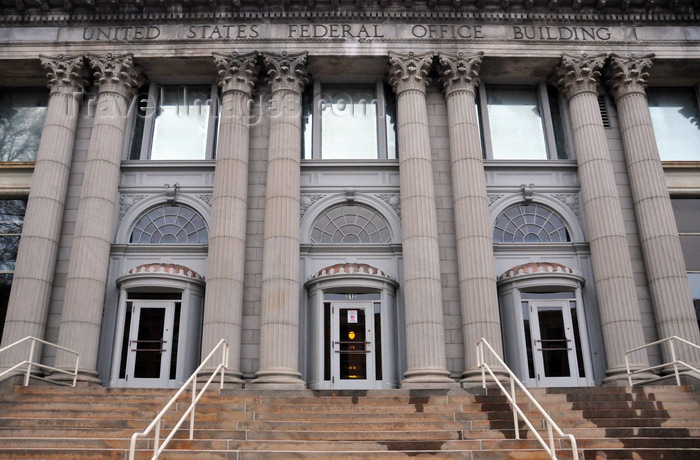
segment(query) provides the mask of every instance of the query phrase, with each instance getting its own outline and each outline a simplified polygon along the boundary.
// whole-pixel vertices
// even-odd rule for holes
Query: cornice
[[[265,6],[261,7],[259,1],[243,1],[238,8],[234,2],[197,4],[196,0],[177,4],[166,1],[153,6],[140,0],[119,0],[105,4],[91,0],[81,0],[89,4],[72,5],[69,1],[55,0],[60,6],[52,6],[54,0],[39,2],[40,5],[49,5],[48,9],[36,8],[37,2],[20,1],[0,0],[0,24],[19,25],[127,23],[131,24],[240,21],[285,22],[296,20],[332,22],[336,21],[359,22],[409,21],[476,22],[515,22],[560,23],[565,22],[609,24],[614,23],[633,24],[664,23],[697,25],[700,18],[700,1],[681,2],[670,0],[566,0],[521,0],[516,4],[506,0],[474,0],[470,2],[434,0],[432,8],[415,1],[411,7],[403,5],[358,7],[314,8],[306,6],[287,7],[271,6],[271,0],[260,0]],[[356,5],[373,2],[361,1]],[[16,5],[28,5],[19,9]],[[455,2],[460,2],[460,6],[454,6]]]

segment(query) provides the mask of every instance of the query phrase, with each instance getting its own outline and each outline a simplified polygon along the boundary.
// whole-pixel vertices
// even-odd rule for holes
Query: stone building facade
[[[699,297],[698,247],[700,31],[697,2],[624,0],[524,1],[267,1],[199,2],[14,0],[2,2],[0,63],[2,159],[0,174],[3,214],[4,346],[30,334],[80,352],[80,380],[109,386],[178,387],[222,337],[230,346],[229,384],[254,388],[370,389],[375,388],[450,388],[479,381],[475,344],[484,337],[529,386],[580,386],[626,383],[625,351],[671,335],[700,343],[694,299]],[[669,358],[666,347],[630,355],[632,368],[641,369]],[[41,360],[56,367],[70,367],[69,356],[46,349]],[[10,366],[24,351],[0,354],[0,367]],[[700,355],[684,349],[681,358],[700,365]]]

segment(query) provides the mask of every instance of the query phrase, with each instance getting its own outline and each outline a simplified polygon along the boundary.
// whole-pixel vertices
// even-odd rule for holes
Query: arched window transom
[[[566,242],[571,241],[568,230],[562,219],[550,209],[537,204],[520,204],[507,209],[496,219],[493,235],[494,242],[503,243],[537,243]]]
[[[317,218],[312,228],[310,237],[311,243],[324,244],[386,244],[391,242],[391,231],[388,223],[383,216],[369,207],[353,204],[342,204],[329,209]]]
[[[161,244],[197,244],[208,243],[208,231],[203,218],[196,212],[188,207],[175,205],[163,205],[152,209],[142,216],[136,223],[130,238],[130,243]]]

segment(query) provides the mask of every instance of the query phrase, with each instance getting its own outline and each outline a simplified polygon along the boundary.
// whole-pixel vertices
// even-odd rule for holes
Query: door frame
[[[572,320],[570,302],[577,299],[571,299],[537,299],[527,300],[530,308],[530,322],[529,322],[531,342],[530,344],[533,356],[536,378],[538,386],[550,387],[579,386],[583,383],[579,373],[575,334],[579,335],[578,339],[581,340],[581,331],[576,331]],[[567,356],[570,376],[566,377],[545,377],[545,360],[542,346],[541,328],[539,311],[544,308],[561,310],[562,320],[566,341]],[[578,315],[578,301],[576,311]]]
[[[502,276],[498,282],[499,301],[505,362],[524,384],[529,387],[580,386],[593,386],[595,382],[589,336],[591,326],[587,319],[587,307],[583,301],[584,278],[568,269],[570,271],[541,272],[518,274],[511,277]],[[536,372],[532,372],[528,362],[535,356],[528,356],[528,343],[534,354],[532,333],[531,315],[526,318],[523,312],[523,301],[541,300],[523,298],[523,293],[570,293],[568,300],[576,300],[576,313],[580,342],[581,354],[585,376],[579,376],[576,380],[565,383],[554,380],[538,380]],[[525,321],[530,322],[526,330]]]
[[[373,386],[376,379],[376,354],[377,340],[381,341],[381,337],[376,337],[374,327],[375,301],[334,300],[330,302],[331,314],[331,341],[325,347],[330,347],[331,357],[331,381],[333,389],[362,389]],[[343,355],[352,360],[353,353],[364,357],[365,379],[343,379],[341,368],[343,364]],[[356,312],[362,311],[364,316],[362,341],[355,342],[354,338],[343,337],[341,325],[343,318],[347,315],[346,324],[352,322],[351,315],[352,310]],[[351,347],[358,347],[359,349],[347,350]],[[359,315],[357,321],[359,325]]]
[[[398,375],[402,364],[400,358],[397,328],[396,294],[397,282],[383,274],[351,273],[344,272],[331,274],[314,278],[306,282],[307,298],[305,317],[306,331],[306,346],[301,348],[303,355],[301,360],[304,364],[302,367],[309,389],[338,389],[340,384],[332,379],[332,371],[328,372],[325,351],[327,346],[331,346],[329,337],[324,334],[325,305],[332,302],[345,303],[340,299],[324,300],[324,294],[345,294],[349,295],[367,293],[378,294],[377,300],[358,300],[371,305],[378,301],[380,310],[381,351],[375,355],[375,359],[381,359],[382,378],[372,381],[366,380],[352,387],[360,389],[388,389],[397,388],[399,383]],[[345,299],[350,301],[358,299]]]
[[[130,384],[143,388],[159,388],[167,385],[169,378],[172,359],[174,332],[174,323],[176,307],[176,303],[182,301],[168,300],[137,299],[128,301],[131,305],[131,314],[130,329],[126,343],[121,346],[127,346],[126,373],[126,379]],[[164,309],[163,326],[161,341],[161,356],[159,378],[135,378],[135,372],[136,360],[138,356],[139,345],[139,332],[142,319],[141,311],[148,308],[153,309],[157,308]],[[158,340],[154,338],[148,340]]]
[[[144,271],[133,269],[129,273],[118,278],[116,283],[120,289],[118,308],[114,325],[114,337],[111,356],[109,387],[154,387],[146,382],[136,382],[132,379],[125,379],[121,372],[123,344],[126,331],[127,309],[128,302],[155,301],[180,302],[180,315],[176,372],[173,379],[159,379],[158,388],[180,388],[199,364],[200,356],[203,307],[204,280],[197,274],[188,268],[185,274]]]

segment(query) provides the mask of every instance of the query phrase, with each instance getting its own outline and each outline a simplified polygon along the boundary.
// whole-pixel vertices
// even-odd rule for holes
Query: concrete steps
[[[185,459],[341,459],[446,458],[476,460],[522,459],[536,460],[549,458],[531,433],[520,424],[520,440],[515,439],[512,414],[504,396],[494,391],[410,391],[406,390],[355,392],[258,392],[238,390],[208,393],[198,405],[194,440],[188,440],[186,432],[179,432],[162,458]],[[169,390],[151,390],[33,386],[17,387],[0,395],[0,459],[125,459],[132,433],[144,429],[175,391]],[[700,459],[700,398],[687,387],[614,388],[533,389],[539,402],[566,432],[575,435],[583,458],[599,460]],[[165,437],[189,402],[188,395],[163,422],[161,436]],[[521,397],[521,406],[544,436],[545,420]],[[140,440],[137,458],[151,458],[152,440]],[[567,440],[556,440],[558,458],[572,459]]]

